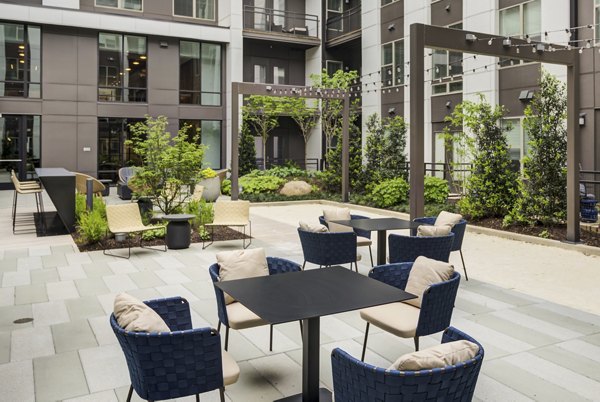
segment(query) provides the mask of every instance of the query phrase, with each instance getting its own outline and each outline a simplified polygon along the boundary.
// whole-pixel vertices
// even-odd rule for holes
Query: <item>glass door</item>
[[[40,167],[41,159],[41,116],[16,115],[1,115],[0,120],[0,189],[9,189],[13,187],[10,178],[10,173],[13,169],[20,180],[25,180],[33,178],[35,173],[35,168]]]

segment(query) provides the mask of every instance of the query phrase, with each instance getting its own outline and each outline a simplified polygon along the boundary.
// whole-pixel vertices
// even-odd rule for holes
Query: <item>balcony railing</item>
[[[340,37],[354,33],[360,32],[361,28],[361,7],[359,6],[348,10],[339,15],[328,18],[326,24],[326,41],[328,42]]]
[[[245,5],[244,8],[244,30],[251,30],[304,37],[319,38],[319,23],[318,16],[314,15],[271,9]]]

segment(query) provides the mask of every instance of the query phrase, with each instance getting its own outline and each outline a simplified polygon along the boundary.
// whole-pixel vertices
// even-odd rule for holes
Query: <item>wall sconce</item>
[[[451,8],[449,3],[447,6],[446,4],[445,10],[446,12],[450,12]]]
[[[476,41],[477,39],[476,35],[472,34],[466,34],[466,38],[465,36],[466,41],[472,43]]]
[[[545,50],[545,45],[542,43],[537,43],[535,49],[538,54],[542,54]]]
[[[530,90],[523,90],[521,91],[520,91],[518,99],[523,102],[527,102],[533,99],[534,93],[534,91]]]
[[[273,88],[271,87],[273,86],[267,85],[265,88],[267,92],[271,92]]]
[[[580,113],[579,116],[578,123],[579,121],[579,126],[581,127],[585,126],[586,118],[586,113]]]
[[[396,114],[396,110],[395,107],[390,107],[388,110],[388,114],[390,115],[394,115]]]
[[[395,23],[392,23],[388,25],[388,28],[387,26],[388,31],[394,31],[395,29]]]
[[[508,38],[503,39],[502,43],[503,47],[505,47],[507,48],[511,47],[512,43],[511,39],[507,37]]]
[[[168,48],[168,42],[166,41],[160,41],[159,44],[160,48]]]
[[[449,100],[447,101],[446,101],[445,105],[447,109],[450,109],[452,104],[450,100]]]

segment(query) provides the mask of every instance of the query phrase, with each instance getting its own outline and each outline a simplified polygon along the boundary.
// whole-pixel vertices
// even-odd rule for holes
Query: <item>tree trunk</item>
[[[267,161],[267,156],[266,152],[267,148],[267,138],[269,137],[263,136],[263,145],[262,143],[263,149],[263,170],[266,170],[267,168],[266,159]]]

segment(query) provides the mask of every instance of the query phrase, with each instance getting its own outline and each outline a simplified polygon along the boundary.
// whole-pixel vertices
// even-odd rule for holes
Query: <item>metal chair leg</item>
[[[468,281],[468,277],[465,264],[464,261],[462,250],[461,248],[459,251],[461,258],[462,263],[466,281]]]
[[[220,334],[221,323],[219,320],[217,328],[217,332],[219,332]]]
[[[220,400],[221,402],[225,402],[224,389],[224,387],[220,387],[222,388],[219,388],[220,396]]]
[[[195,395],[196,399],[196,402],[200,402],[200,399],[199,394],[197,394]]]
[[[300,329],[301,333],[301,337],[303,333],[303,327],[302,320],[299,320]]]
[[[127,397],[126,401],[129,402],[131,401],[132,394],[133,390],[133,386],[131,384],[130,387]]]
[[[362,353],[361,357],[361,361],[364,361],[364,357],[365,357],[368,335],[370,324],[371,323],[367,322],[366,327],[364,340]]]
[[[271,351],[272,353],[273,337],[273,324],[271,324],[270,327],[270,336],[269,351]]]
[[[305,267],[306,261],[305,259],[304,262],[303,262],[301,270],[303,271]]]
[[[419,337],[417,336],[414,337],[415,351],[419,351]]]
[[[225,342],[225,346],[224,348],[226,352],[228,349],[229,332],[229,328],[230,327],[226,326]]]
[[[370,245],[369,247],[369,251],[370,255],[371,266],[374,267],[373,257],[372,253],[372,249]]]

